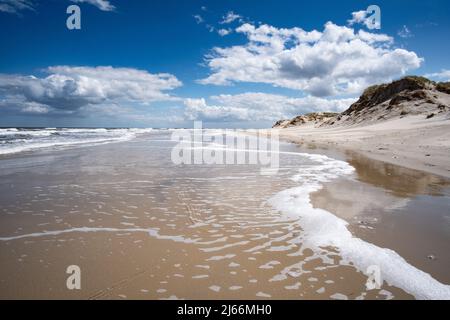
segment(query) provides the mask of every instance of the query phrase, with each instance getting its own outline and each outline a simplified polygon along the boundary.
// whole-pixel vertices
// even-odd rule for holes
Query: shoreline
[[[353,152],[374,160],[433,174],[446,178],[450,178],[450,127],[450,120],[425,120],[420,115],[406,118],[388,121],[367,126],[360,126],[329,128],[318,128],[313,125],[308,125],[283,129],[270,129],[277,131],[281,139],[300,145],[309,144],[326,149],[331,148],[341,152]]]
[[[278,130],[280,139],[297,145],[302,148],[302,152],[324,155],[347,162],[356,169],[356,180],[343,177],[323,183],[321,189],[310,194],[311,205],[316,209],[328,211],[348,223],[348,229],[353,236],[383,248],[387,248],[397,253],[412,266],[431,276],[445,286],[449,280],[445,265],[449,262],[446,252],[446,242],[434,235],[441,232],[442,223],[447,224],[444,216],[424,214],[431,207],[425,207],[423,199],[432,194],[439,194],[444,190],[448,190],[450,173],[438,160],[436,167],[424,165],[420,157],[408,157],[408,153],[397,151],[395,158],[390,158],[389,149],[393,144],[388,145],[384,153],[367,152],[374,145],[366,142],[366,150],[358,150],[358,141],[345,138],[333,139],[333,134],[342,134],[343,130],[327,130],[330,132],[314,128],[293,128]],[[440,206],[444,213],[449,203],[443,198],[441,202],[428,204],[436,208]],[[440,157],[445,158],[445,150],[435,148],[434,155],[438,150]],[[411,130],[405,130],[399,139],[411,134]],[[413,251],[410,245],[419,239],[424,240],[415,244]],[[434,259],[440,259],[443,265],[436,265]],[[402,242],[397,240],[399,234],[402,234]],[[320,136],[315,135],[314,131],[320,131]],[[444,131],[450,129],[447,123]],[[410,212],[408,216],[401,215],[406,212]],[[353,198],[357,194],[358,202]],[[403,159],[407,159],[406,165]]]
[[[388,248],[398,253],[408,264],[397,257],[397,262],[434,287],[443,288],[425,274],[442,283],[448,283],[449,256],[446,249],[449,238],[438,228],[448,225],[442,220],[448,216],[448,181],[429,174],[399,168],[349,154],[333,153],[332,148],[327,150],[309,149],[306,153],[324,153],[334,159],[325,159],[320,156],[293,158],[292,153],[303,153],[296,144],[282,145],[287,172],[275,177],[261,176],[259,167],[236,166],[176,167],[165,165],[171,151],[167,146],[168,132],[154,134],[151,139],[141,138],[128,142],[61,150],[48,150],[5,160],[1,202],[4,206],[2,220],[2,292],[3,297],[90,298],[108,299],[139,298],[167,299],[171,297],[186,298],[237,299],[262,298],[283,299],[333,299],[338,296],[350,299],[413,299],[402,287],[385,282],[380,290],[366,291],[365,264],[385,260],[361,253],[356,258],[359,268],[347,263],[353,255],[353,245],[382,253]],[[318,250],[311,235],[322,221],[336,221],[344,236],[338,245],[344,246],[344,257],[331,248]],[[66,282],[61,271],[75,262],[93,280],[79,293],[68,292],[60,284]],[[357,178],[336,177],[336,166],[331,165],[314,172],[315,162],[321,159],[347,168],[354,167]],[[292,190],[306,193],[316,188],[308,170],[323,181],[323,188],[305,197],[284,199]],[[321,220],[307,224],[312,232],[303,234],[298,212]],[[49,276],[25,291],[25,283],[30,281],[37,273],[62,275],[55,278]],[[291,179],[300,164],[305,167],[304,186]],[[371,223],[372,216],[363,217],[358,213],[379,210],[378,223]],[[286,211],[281,212],[272,204],[283,205],[295,200]],[[411,221],[408,231],[400,240],[396,238],[405,227],[405,221]],[[332,242],[337,238],[327,231],[322,238]],[[411,218],[410,208],[426,208]],[[390,214],[389,207],[398,209],[391,221]],[[415,244],[416,239],[425,239],[420,248]],[[444,198],[435,190],[442,185]],[[318,199],[332,207],[318,206]],[[349,232],[356,236],[348,245]],[[431,254],[437,258],[433,261],[426,258]],[[425,195],[431,202],[425,200],[416,195]],[[42,172],[43,165],[53,169]],[[279,202],[267,202],[281,196]],[[403,205],[412,198],[409,208]],[[73,256],[66,260],[68,249]],[[343,155],[350,166],[342,163]],[[136,160],[130,167],[130,157]],[[150,235],[149,230],[159,230]],[[340,195],[343,190],[348,198]],[[382,269],[391,269],[387,264]]]

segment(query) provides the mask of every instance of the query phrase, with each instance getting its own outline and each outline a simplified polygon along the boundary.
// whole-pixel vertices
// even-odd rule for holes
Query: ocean
[[[151,131],[153,129],[106,129],[102,128],[98,129],[69,129],[45,128],[41,129],[19,128],[5,128],[0,130],[0,155],[36,150],[47,148],[57,147],[82,146],[122,141],[126,141],[135,138],[137,135]]]

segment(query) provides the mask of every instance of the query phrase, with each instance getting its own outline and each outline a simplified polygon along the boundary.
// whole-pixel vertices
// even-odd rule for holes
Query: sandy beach
[[[445,177],[450,177],[450,163],[449,159],[450,151],[450,121],[447,114],[433,119],[427,119],[422,115],[418,115],[359,126],[323,128],[318,128],[313,124],[279,130],[280,136],[292,142],[306,145],[310,144],[358,153],[372,159],[405,167],[435,174]]]
[[[359,154],[324,145],[282,143],[280,151],[280,172],[275,176],[261,176],[259,166],[176,166],[169,160],[173,144],[167,131],[155,131],[128,141],[91,146],[41,150],[3,156],[1,160],[0,291],[0,298],[49,299],[345,299],[421,299],[445,297],[450,278],[450,256],[447,249],[450,233],[449,180],[444,177],[374,160]],[[365,265],[380,263],[386,279],[380,289],[368,291]],[[78,265],[82,272],[82,291],[67,291],[65,270],[70,265]],[[287,200],[277,201],[291,190],[296,190],[299,203],[284,210]],[[318,231],[310,228],[305,212],[322,218]],[[343,227],[342,234],[329,237],[325,226]],[[317,189],[309,189],[314,180],[314,176],[324,181]],[[403,271],[399,278],[395,274],[395,268]],[[300,180],[292,179],[295,174],[303,175]]]
[[[449,59],[450,1],[378,1],[374,3],[277,0],[251,1],[0,0],[1,57],[0,62],[0,300],[145,300],[146,311],[169,318],[276,318],[283,313],[302,316],[305,306],[331,315],[355,313],[355,303],[341,303],[353,311],[338,310],[335,300],[450,300],[450,64]],[[334,306],[319,308],[308,300],[321,300]]]

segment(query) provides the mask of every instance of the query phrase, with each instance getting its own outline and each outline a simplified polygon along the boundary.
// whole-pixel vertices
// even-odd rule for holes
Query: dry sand
[[[359,153],[373,159],[413,169],[424,171],[446,177],[450,177],[450,121],[447,115],[428,119],[423,115],[416,115],[367,125],[331,127],[316,127],[312,124],[279,130],[280,137],[293,142],[303,144],[314,144],[320,146],[331,146],[340,150],[347,150]]]

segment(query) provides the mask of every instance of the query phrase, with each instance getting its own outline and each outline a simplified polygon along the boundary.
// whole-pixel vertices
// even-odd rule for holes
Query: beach
[[[2,299],[325,299],[450,299],[450,257],[447,248],[450,237],[450,181],[445,177],[381,162],[358,154],[325,145],[280,143],[280,167],[276,175],[263,176],[259,165],[174,165],[169,155],[176,144],[171,138],[172,130],[148,130],[124,139],[117,137],[84,145],[58,145],[2,155],[0,189],[1,216],[0,231],[0,295]],[[66,268],[72,265],[80,266],[81,273],[81,290],[68,290]],[[367,288],[367,268],[378,265],[383,279],[381,287],[371,290]]]
[[[334,127],[316,127],[313,123],[306,125],[280,130],[280,136],[292,142],[332,148],[357,153],[372,159],[434,174],[450,178],[450,163],[449,159],[450,149],[450,122],[447,114],[428,119],[423,115],[414,115],[378,122],[367,123],[359,125]]]

